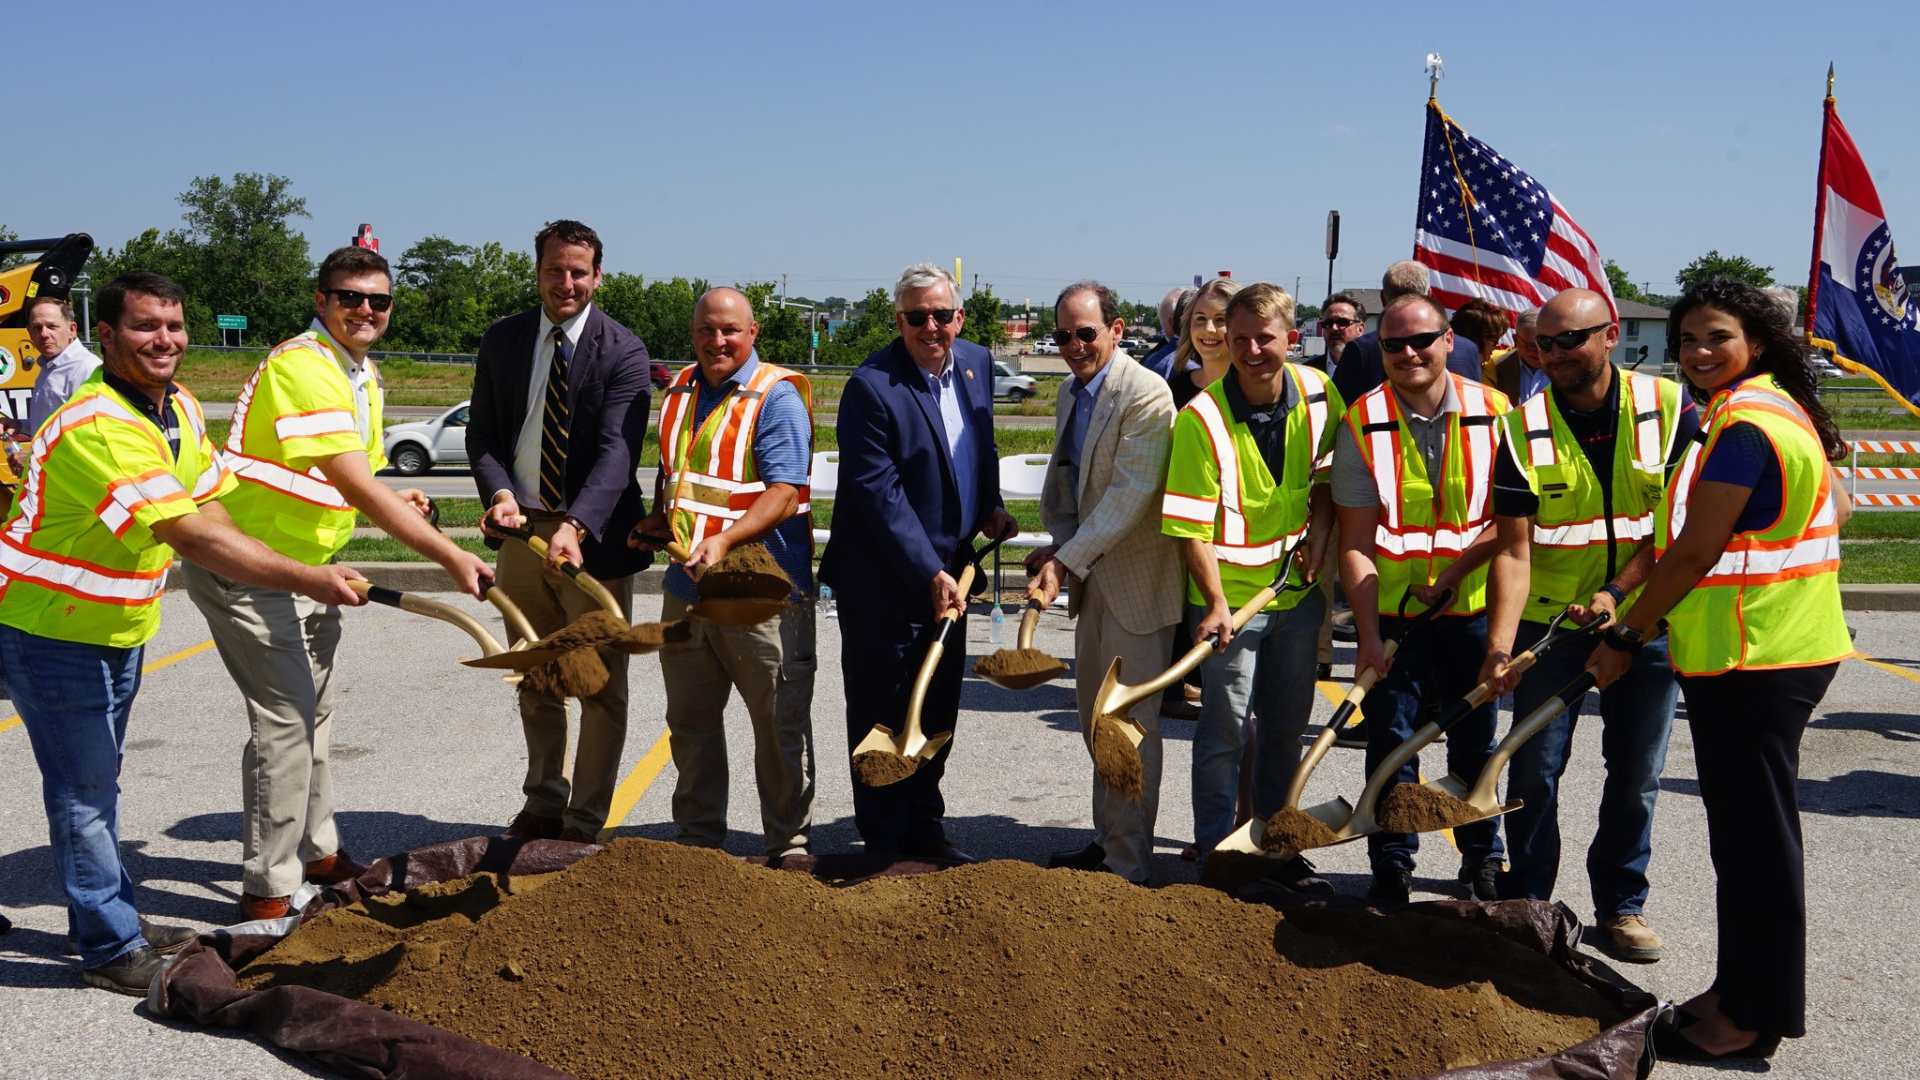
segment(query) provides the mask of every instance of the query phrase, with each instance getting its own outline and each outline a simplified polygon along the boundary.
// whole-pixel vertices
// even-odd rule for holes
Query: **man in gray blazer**
[[[1056,410],[1056,440],[1042,494],[1042,519],[1056,543],[1033,552],[1026,564],[1049,604],[1071,576],[1070,614],[1077,616],[1075,654],[1078,705],[1083,728],[1090,730],[1094,700],[1106,668],[1119,656],[1127,672],[1139,678],[1164,671],[1181,611],[1183,582],[1179,541],[1161,534],[1159,515],[1175,412],[1168,383],[1116,348],[1125,327],[1114,292],[1091,280],[1069,286],[1056,300],[1054,338],[1074,376],[1062,385]],[[1136,798],[1111,789],[1096,773],[1093,782],[1094,841],[1086,849],[1053,857],[1050,865],[1107,870],[1140,885],[1148,882],[1162,765],[1158,698],[1139,703],[1129,714],[1147,733],[1140,747],[1143,792]]]

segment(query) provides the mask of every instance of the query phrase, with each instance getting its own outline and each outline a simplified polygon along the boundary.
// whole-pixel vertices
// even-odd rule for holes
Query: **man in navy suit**
[[[1006,536],[1017,528],[999,496],[997,448],[993,436],[991,352],[958,336],[965,320],[952,274],[934,264],[917,264],[904,270],[893,291],[898,338],[865,361],[845,386],[838,412],[839,475],[828,541],[818,574],[838,597],[849,749],[878,724],[902,731],[909,693],[941,612],[958,607],[962,612],[926,694],[920,722],[927,736],[955,729],[966,652],[964,602],[955,579],[974,535]],[[941,785],[951,741],[907,779],[878,788],[854,781],[855,820],[868,851],[970,862],[944,835]]]
[[[489,546],[499,550],[496,584],[522,609],[538,635],[549,636],[598,605],[557,570],[559,559],[572,561],[603,582],[630,615],[632,574],[650,564],[651,554],[627,547],[626,536],[646,513],[632,460],[646,433],[650,404],[649,359],[643,342],[591,304],[601,278],[602,244],[593,230],[574,220],[549,223],[535,239],[540,307],[494,322],[479,348],[466,444],[485,513]],[[625,742],[628,691],[626,654],[601,650],[611,677],[602,691],[582,700],[580,733],[571,778],[566,773],[567,713],[565,700],[522,687],[519,700],[529,755],[524,807],[506,831],[511,836],[592,842],[605,824]],[[545,565],[518,541],[503,545],[493,526],[531,527],[551,548]]]

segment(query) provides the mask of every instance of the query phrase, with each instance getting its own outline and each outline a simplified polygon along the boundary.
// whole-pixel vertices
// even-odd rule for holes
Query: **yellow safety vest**
[[[1444,474],[1436,481],[1428,475],[1425,457],[1407,429],[1401,405],[1389,382],[1358,399],[1345,418],[1362,458],[1380,493],[1382,512],[1376,531],[1374,559],[1378,576],[1378,608],[1383,613],[1396,613],[1401,599],[1413,585],[1430,585],[1492,524],[1492,477],[1501,428],[1498,418],[1509,410],[1506,397],[1495,389],[1449,373],[1461,411],[1449,414],[1442,459]],[[1482,564],[1461,581],[1449,613],[1474,615],[1485,608],[1487,567]]]
[[[1284,368],[1297,402],[1286,414],[1284,476],[1274,478],[1247,424],[1235,422],[1226,393],[1227,374],[1196,395],[1176,417],[1161,519],[1164,535],[1212,542],[1225,599],[1236,610],[1279,575],[1279,561],[1307,530],[1311,485],[1327,481],[1335,420],[1345,406],[1327,376],[1318,370],[1286,362]],[[1287,610],[1301,602],[1303,591],[1284,592],[1264,610]],[[1198,587],[1189,580],[1187,593],[1190,604],[1204,603]]]
[[[1532,525],[1529,593],[1523,619],[1546,623],[1572,602],[1585,603],[1607,580],[1609,544],[1617,544],[1622,566],[1638,544],[1653,535],[1655,508],[1664,496],[1665,462],[1669,459],[1683,406],[1679,384],[1654,376],[1615,371],[1622,382],[1612,475],[1612,512],[1609,518],[1600,483],[1586,454],[1571,433],[1550,390],[1533,396],[1506,416],[1505,452],[1512,456],[1539,502]]]
[[[181,432],[179,453],[175,455],[160,430],[96,372],[41,427],[33,442],[25,479],[15,512],[0,532],[0,623],[43,637],[114,648],[133,648],[150,640],[159,626],[159,601],[174,551],[153,535],[153,525],[197,512],[197,504],[228,494],[236,483],[211,444],[200,404],[182,388],[171,399]]]
[[[809,383],[800,373],[760,361],[745,386],[734,385],[725,399],[716,405],[696,432],[693,423],[697,394],[702,381],[698,363],[681,370],[665,393],[658,427],[662,469],[666,476],[667,509],[672,516],[675,535],[691,547],[720,532],[739,519],[767,487],[758,477],[752,446],[759,413],[768,395],[780,381],[791,381],[812,418]],[[801,486],[794,516],[810,516],[809,487]]]
[[[240,482],[233,494],[222,500],[240,529],[286,556],[313,566],[329,562],[351,538],[357,512],[312,462],[343,453],[364,450],[375,473],[388,464],[382,448],[383,394],[379,375],[369,358],[368,423],[364,432],[359,426],[353,389],[339,362],[337,348],[326,334],[312,329],[277,346],[252,374],[237,396],[225,453],[228,464]]]
[[[1708,406],[1703,439],[1691,447],[1676,470],[1656,518],[1656,554],[1662,556],[1685,527],[1688,502],[1702,465],[1723,431],[1734,422],[1752,422],[1769,437],[1779,461],[1784,490],[1781,514],[1771,527],[1757,532],[1733,533],[1717,563],[1668,614],[1673,668],[1683,675],[1712,675],[1729,670],[1812,666],[1836,661],[1854,651],[1842,611],[1838,577],[1841,555],[1838,520],[1832,474],[1818,436],[1798,404],[1767,373],[1716,394]]]

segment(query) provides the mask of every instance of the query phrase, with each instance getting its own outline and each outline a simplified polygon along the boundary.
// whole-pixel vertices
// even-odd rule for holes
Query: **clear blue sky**
[[[1277,280],[1317,301],[1326,285],[1321,231],[1329,208],[1344,214],[1339,283],[1373,285],[1387,262],[1410,255],[1429,50],[1447,61],[1439,101],[1457,121],[1546,184],[1615,261],[1662,292],[1682,265],[1710,248],[1751,256],[1791,283],[1805,281],[1825,65],[1838,60],[1840,109],[1873,172],[1907,262],[1920,261],[1920,58],[1911,6],[1887,4],[1340,5],[1099,3],[797,4],[167,4],[114,2],[57,4],[34,16],[59,38],[15,53],[8,179],[0,187],[0,221],[26,236],[83,230],[116,247],[145,227],[178,225],[177,195],[197,175],[258,171],[288,175],[313,214],[303,225],[316,258],[368,220],[391,257],[425,234],[525,248],[543,220],[577,216],[603,234],[609,269],[727,281],[789,277],[793,293],[857,297],[913,261],[964,259],[1002,298],[1043,300],[1072,279],[1096,276],[1145,301],[1198,272]]]

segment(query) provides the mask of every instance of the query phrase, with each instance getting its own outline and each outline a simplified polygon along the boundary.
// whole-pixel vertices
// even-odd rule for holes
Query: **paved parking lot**
[[[1869,1078],[1914,1074],[1909,1056],[1920,1029],[1909,987],[1920,983],[1920,954],[1908,945],[1920,923],[1914,892],[1920,836],[1920,616],[1849,612],[1862,652],[1885,663],[1847,662],[1805,740],[1802,781],[1811,917],[1810,1037],[1785,1047],[1776,1062],[1782,1075]],[[339,667],[333,756],[342,830],[351,851],[365,859],[451,838],[496,833],[518,808],[524,754],[512,692],[493,677],[454,663],[475,650],[454,628],[383,608],[351,610]],[[152,1019],[137,1000],[83,988],[65,946],[64,904],[51,870],[35,767],[24,732],[0,706],[0,906],[17,924],[0,942],[0,1075],[44,1078],[165,1075],[266,1078],[330,1074],[242,1037],[195,1032]],[[151,667],[133,716],[123,776],[123,845],[145,914],[207,927],[229,923],[238,889],[241,707],[197,612],[178,590],[165,597],[163,629],[146,654]],[[1089,838],[1089,768],[1066,681],[1016,696],[970,678],[946,788],[954,843],[978,856],[1038,861]],[[1650,916],[1667,941],[1668,959],[1625,973],[1661,996],[1688,996],[1711,979],[1713,883],[1685,722],[1678,724],[1657,819]],[[634,663],[633,707],[615,835],[670,839],[669,797],[675,775],[665,749],[657,658]],[[821,676],[815,703],[819,766],[816,850],[854,847],[836,621],[820,619]],[[1582,860],[1598,797],[1596,724],[1580,731],[1564,795],[1565,863],[1560,892],[1576,911],[1589,916]],[[1190,835],[1187,772],[1193,725],[1171,722],[1154,883],[1191,882],[1194,872],[1177,854]],[[734,706],[732,850],[745,855],[759,849],[745,714]],[[1335,750],[1308,787],[1309,802],[1359,790],[1359,752]],[[1442,837],[1428,837],[1415,884],[1420,896],[1444,896],[1459,862]],[[1365,850],[1357,844],[1322,852],[1316,861],[1344,892],[1365,889]],[[1069,623],[1048,615],[1038,646],[1070,656]],[[969,625],[970,652],[988,652],[986,618]]]

